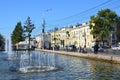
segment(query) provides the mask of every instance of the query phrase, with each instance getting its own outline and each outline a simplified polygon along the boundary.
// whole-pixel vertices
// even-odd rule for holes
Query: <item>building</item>
[[[36,47],[37,45],[37,48],[41,48],[42,44],[42,34],[40,34],[36,36],[35,39],[37,43]]]
[[[87,48],[91,48],[94,44],[96,40],[96,38],[91,34],[90,33],[91,31],[89,27],[89,23],[84,23],[76,25],[68,27],[67,27],[52,31],[53,32],[48,33],[44,33],[44,27],[43,30],[42,34],[41,34],[37,36],[36,35],[37,47],[39,48],[46,47],[46,49],[50,48],[51,47],[59,46],[61,49],[64,48],[66,47],[64,46],[71,44],[76,46],[77,47],[81,46],[82,47],[86,46]],[[110,37],[105,39],[107,43],[108,41],[109,45],[110,43],[113,44],[114,44],[117,39],[116,37],[116,33],[117,32],[113,31],[107,36]],[[103,41],[99,40],[101,46],[102,43],[102,42]]]
[[[69,27],[63,28],[59,30],[51,32],[51,46],[53,47],[55,45],[62,47],[60,48],[65,48],[65,46],[71,44],[76,46],[77,47],[82,46],[82,47],[86,45],[86,47],[90,48],[94,43],[93,41],[93,37],[90,33],[89,24],[88,23],[84,23],[78,26],[79,25],[77,25]]]
[[[50,47],[51,36],[50,35],[52,34],[48,33],[43,33],[45,34],[40,34],[35,37],[37,44],[37,48],[42,48],[40,49],[46,48],[44,49],[49,49]]]
[[[19,50],[25,50],[29,49],[29,45],[27,41],[23,41],[19,42],[16,46],[16,49]]]
[[[88,23],[84,23],[78,26],[73,26],[73,28],[70,33],[71,37],[71,44],[74,44],[76,47],[83,46],[81,47],[85,46],[89,48],[94,44],[93,41],[93,37],[90,33],[89,24]]]

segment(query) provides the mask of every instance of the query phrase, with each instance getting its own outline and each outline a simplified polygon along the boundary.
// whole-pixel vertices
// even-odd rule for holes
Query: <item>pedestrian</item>
[[[82,53],[87,53],[86,45],[85,44],[82,50]]]
[[[99,49],[98,43],[97,42],[94,46],[94,53],[97,54],[98,53],[98,49]]]
[[[81,52],[81,46],[78,47],[78,52]]]

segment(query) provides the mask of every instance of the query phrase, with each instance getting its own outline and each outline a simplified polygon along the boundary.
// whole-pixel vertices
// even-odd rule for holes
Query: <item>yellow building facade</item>
[[[81,46],[82,47],[86,45],[87,48],[89,48],[94,44],[93,41],[93,35],[90,34],[89,24],[85,23],[83,23],[83,24],[78,26],[74,26],[71,28],[64,28],[57,31],[51,32],[51,46],[57,45],[63,48],[67,45],[69,44],[73,44],[77,47]]]

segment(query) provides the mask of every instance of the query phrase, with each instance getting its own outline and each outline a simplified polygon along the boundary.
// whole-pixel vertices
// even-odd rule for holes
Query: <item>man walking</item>
[[[94,53],[97,54],[98,53],[98,49],[99,49],[98,43],[97,42],[94,46]]]

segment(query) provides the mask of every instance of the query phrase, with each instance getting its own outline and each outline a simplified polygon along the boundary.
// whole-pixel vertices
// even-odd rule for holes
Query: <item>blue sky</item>
[[[35,24],[36,28],[32,33],[33,36],[41,33],[41,28],[42,20],[43,16],[46,22],[45,31],[47,31],[53,29],[55,28],[53,27],[57,27],[59,28],[67,26],[72,25],[79,23],[88,22],[91,15],[96,15],[99,10],[107,8],[111,9],[111,10],[116,12],[119,16],[120,14],[120,0],[1,0],[0,3],[0,33],[4,35],[5,36],[7,36],[11,34],[17,23],[17,22],[21,21],[21,22],[23,26],[28,16],[30,16],[31,19],[34,24]]]

